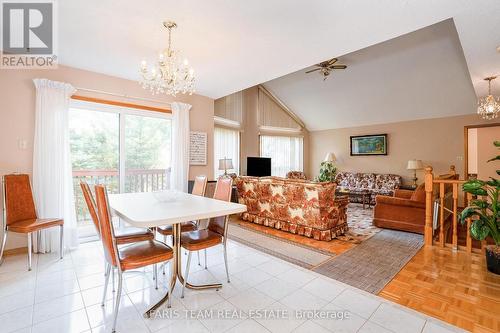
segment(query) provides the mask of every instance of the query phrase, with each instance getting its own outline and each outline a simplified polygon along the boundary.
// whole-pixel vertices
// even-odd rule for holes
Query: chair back
[[[101,233],[100,234],[105,256],[107,262],[113,266],[118,266],[117,259],[117,247],[115,239],[114,232],[107,194],[106,186],[100,185],[95,185],[95,195],[97,207],[97,212],[99,225]]]
[[[230,201],[231,197],[232,189],[232,182],[233,182],[232,178],[228,177],[220,177],[217,181],[215,190],[213,198],[219,200],[226,201]]]
[[[100,238],[100,229],[96,208],[96,204],[89,186],[88,183],[82,181],[81,183],[80,181],[80,186],[88,209],[93,223],[96,229],[98,235]]]
[[[196,176],[193,187],[192,192],[193,195],[204,196],[205,194],[207,182],[207,177],[203,175],[198,175],[200,176]]]
[[[32,219],[36,219],[37,216],[32,191],[28,174],[11,174],[3,176],[4,217],[4,222],[7,226],[15,222]]]
[[[229,177],[220,177],[217,182],[213,199],[216,199],[229,202],[231,198],[232,188],[232,184],[233,180]],[[227,228],[228,216],[221,216],[210,219],[207,229],[211,231],[219,234],[226,238],[227,232]]]

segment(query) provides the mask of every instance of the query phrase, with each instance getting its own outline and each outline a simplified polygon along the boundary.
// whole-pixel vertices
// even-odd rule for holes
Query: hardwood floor
[[[484,258],[482,254],[474,254],[470,255],[463,252],[454,253],[449,249],[443,249],[436,247],[424,247],[416,255],[379,294],[379,296],[473,332],[500,332],[500,276],[487,272]]]

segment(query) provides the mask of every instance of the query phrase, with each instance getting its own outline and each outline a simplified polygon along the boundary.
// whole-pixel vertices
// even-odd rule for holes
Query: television
[[[271,158],[259,157],[247,157],[247,175],[249,176],[262,177],[267,176],[271,176]]]

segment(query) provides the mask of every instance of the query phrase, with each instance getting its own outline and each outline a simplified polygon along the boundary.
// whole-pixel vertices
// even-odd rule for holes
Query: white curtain
[[[219,127],[214,127],[214,174],[217,178],[224,173],[224,170],[219,170],[219,159],[227,158],[232,160],[233,165],[234,169],[228,171],[228,173],[233,173],[239,174],[239,164],[240,148],[239,131],[237,130],[228,129]]]
[[[271,174],[274,176],[285,177],[288,171],[303,171],[303,139],[300,137],[276,136],[260,136],[260,155],[263,157],[271,157]]]
[[[191,109],[191,105],[183,103],[175,102],[171,104],[172,112],[172,157],[171,188],[179,191],[188,192],[189,161],[189,138],[190,134],[189,117],[189,110]]]
[[[64,218],[65,248],[73,248],[78,246],[78,240],[75,207],[74,203],[69,139],[68,118],[68,109],[70,96],[76,91],[70,84],[42,79],[33,79],[36,90],[36,105],[33,162],[33,193],[39,218]],[[41,232],[41,238],[33,237],[34,249],[39,252],[50,252],[59,248],[59,228],[51,228]]]

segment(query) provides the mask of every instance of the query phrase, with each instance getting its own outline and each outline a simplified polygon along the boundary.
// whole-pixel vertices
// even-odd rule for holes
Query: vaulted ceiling
[[[500,43],[499,35],[500,27],[500,0],[378,0],[286,0],[237,0],[185,1],[163,0],[136,1],[128,0],[59,0],[59,59],[62,64],[135,80],[139,79],[138,69],[142,58],[151,61],[167,44],[167,34],[161,22],[170,18],[180,25],[174,35],[174,46],[182,51],[197,71],[197,93],[215,98],[291,73],[326,59],[347,54],[450,18],[454,20],[472,81],[478,95],[484,94],[486,86],[482,80],[485,76],[500,72],[500,57],[496,50]]]
[[[313,66],[270,81],[264,84],[267,89],[271,91],[304,121],[308,130],[317,130],[358,126],[410,120],[461,115],[475,112],[476,98],[458,36],[452,20],[448,20],[364,49],[339,57],[338,64],[348,64],[347,69],[334,71],[325,81],[319,72],[305,73]]]

